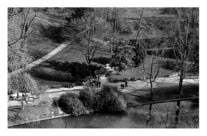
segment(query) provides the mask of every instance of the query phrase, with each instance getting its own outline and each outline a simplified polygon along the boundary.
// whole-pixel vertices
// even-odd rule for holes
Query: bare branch
[[[29,33],[28,31],[32,24],[36,16],[36,13],[29,21],[28,15],[29,17],[30,12],[29,10],[24,12],[23,10],[22,15],[23,21],[20,34],[19,37],[11,41],[8,41],[8,46],[11,46],[15,44],[20,41],[20,40],[25,39],[33,32],[32,29]]]
[[[51,58],[55,55],[61,51],[69,45],[73,43],[75,40],[72,41],[67,43],[64,43],[59,46],[47,54],[41,58],[29,64],[25,67],[21,68],[10,73],[9,74],[8,76],[10,77],[17,74],[24,72],[31,69],[32,68],[42,63]],[[78,34],[77,35],[78,38],[80,36],[89,30],[87,29],[83,31]]]
[[[8,46],[11,46],[15,44],[22,39],[21,35],[20,37],[14,40],[10,41],[8,41]]]
[[[158,68],[157,71],[153,78],[153,82],[154,82],[159,74],[161,66],[158,64],[158,60],[157,63],[158,67],[157,65]]]
[[[141,9],[140,13],[141,11],[140,16],[140,18],[139,19],[137,31],[136,38],[136,43],[135,45],[136,47],[139,41],[138,39],[141,29],[141,24],[143,13],[143,9]]]

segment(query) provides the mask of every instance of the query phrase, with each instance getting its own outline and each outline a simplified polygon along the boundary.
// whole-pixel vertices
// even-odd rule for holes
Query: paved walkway
[[[179,77],[177,76],[173,77],[163,78],[158,78],[157,77],[156,82],[169,83],[173,83],[178,84],[179,82]],[[192,84],[199,84],[199,81],[198,76],[193,76],[188,78],[187,78],[183,80],[183,84],[185,85]]]
[[[128,83],[128,87],[127,87],[123,89],[122,90],[121,88],[122,92],[129,93],[134,91],[135,90],[149,89],[150,87],[150,85],[149,80],[144,80],[146,81],[140,80],[136,80],[138,81],[129,81]],[[177,76],[173,76],[175,77],[169,77],[157,78],[155,82],[153,84],[153,88],[157,88],[166,86],[170,87],[171,86],[178,86],[179,82],[179,77]],[[183,85],[186,85],[199,84],[199,80],[197,76],[193,76],[183,80]]]
[[[48,89],[44,92],[49,93],[55,93],[65,91],[65,92],[70,91],[79,90],[84,88],[84,86],[74,86],[76,87],[68,88],[63,87],[61,88]]]

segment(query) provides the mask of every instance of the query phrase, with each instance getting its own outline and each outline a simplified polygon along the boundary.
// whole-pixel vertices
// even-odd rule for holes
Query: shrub
[[[127,78],[120,76],[115,76],[111,75],[113,76],[108,77],[108,81],[112,83],[124,82],[128,79]]]
[[[18,92],[22,92],[26,93],[27,92],[34,93],[38,93],[37,91],[39,90],[38,86],[36,82],[30,75],[30,74],[25,73],[23,74],[18,74],[13,76],[8,79],[8,89],[9,93],[17,91]]]
[[[110,63],[111,66],[113,67],[117,67],[119,72],[120,71],[127,69],[126,68],[126,66],[128,62],[127,61],[125,57],[123,56],[112,56]]]
[[[61,43],[65,41],[65,39],[62,34],[64,29],[64,28],[63,26],[59,27],[61,26],[51,26],[53,25],[48,26],[40,25],[39,28],[40,26],[40,31],[41,35],[52,40],[52,41],[57,43]]]
[[[92,107],[94,103],[94,97],[95,93],[94,90],[86,88],[86,89],[80,91],[79,96],[79,98],[82,102],[84,106],[90,109],[92,109]]]
[[[69,93],[61,95],[58,101],[58,104],[62,111],[68,114],[71,114],[76,116],[79,115],[84,114],[86,113],[86,109],[83,104],[78,98],[77,95]]]
[[[129,80],[132,81],[136,81],[136,79],[137,78],[133,77]]]
[[[83,79],[76,78],[75,86],[76,85],[77,86],[81,86],[82,85],[82,81]]]
[[[61,81],[70,82],[74,82],[75,78],[72,77],[70,73],[65,72],[53,69],[53,68],[38,66],[40,67],[36,67],[34,68],[29,72],[35,77],[36,77],[47,80],[54,81]]]
[[[160,61],[161,65],[162,68],[170,70],[176,70],[176,62],[168,61]]]
[[[98,58],[94,58],[93,61],[97,63],[103,64],[104,65],[111,62],[110,61],[111,58],[103,57],[96,57]]]
[[[53,107],[58,107],[58,100],[59,100],[56,96],[54,99],[53,97],[52,104]]]
[[[95,65],[91,65],[90,67],[90,71],[89,70],[89,66],[85,63],[73,62],[68,62],[66,61],[64,62],[50,61],[48,62],[51,66],[52,67],[57,70],[60,71],[71,73],[72,77],[73,77],[77,80],[83,79],[90,75],[90,72],[93,76],[95,75],[95,71],[100,69],[100,67]]]
[[[173,50],[173,49],[169,50],[165,50],[163,54],[163,57],[167,58],[176,59],[178,57],[174,55],[179,53],[178,52]],[[174,54],[174,52],[175,52],[175,53]]]
[[[68,93],[69,94],[63,94],[59,99],[57,104],[55,100],[53,102],[53,105],[58,105],[61,109],[64,112],[68,114],[77,115],[85,114],[89,112],[94,111],[102,113],[118,113],[123,112],[125,111],[127,107],[126,102],[124,95],[120,92],[118,90],[116,86],[106,85],[104,86],[103,86],[102,90],[98,92],[95,92],[95,90],[87,89],[89,88],[80,91],[79,96],[78,98],[77,95]]]
[[[126,107],[126,102],[124,96],[121,92],[118,91],[117,87],[108,85],[105,85],[100,92],[97,92],[94,99],[94,103],[93,108],[95,111],[107,113],[112,113],[121,112],[125,111],[127,106]]]

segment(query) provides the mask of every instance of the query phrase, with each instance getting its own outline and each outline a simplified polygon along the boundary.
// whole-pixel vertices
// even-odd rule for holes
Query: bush
[[[59,100],[56,96],[54,99],[53,97],[52,104],[53,107],[58,107],[58,100]]]
[[[73,77],[72,76],[70,73],[65,72],[56,70],[52,68],[39,66],[40,67],[36,67],[34,68],[30,71],[31,75],[35,76],[33,77],[37,77],[39,78],[51,81],[58,81],[73,82],[75,81],[75,78]]]
[[[61,43],[65,41],[65,39],[62,34],[64,29],[64,27],[62,26],[51,26],[53,25],[48,26],[40,25],[39,28],[40,26],[40,31],[41,35],[52,40],[52,41],[57,43]]]
[[[89,70],[89,66],[85,63],[73,62],[66,62],[68,61],[62,62],[52,61],[48,61],[48,62],[51,66],[52,67],[57,70],[60,71],[71,73],[72,77],[73,77],[77,80],[83,79],[90,75],[90,72],[91,72],[92,75],[95,76],[95,72],[96,70],[100,70],[100,67],[95,65],[91,65],[90,67],[90,71]]]
[[[132,81],[136,81],[136,79],[137,78],[133,77],[129,80]]]
[[[93,111],[103,113],[118,113],[123,112],[125,111],[127,107],[126,102],[124,95],[120,92],[118,90],[116,86],[104,85],[106,86],[103,86],[102,90],[98,92],[95,92],[95,90],[87,89],[81,90],[78,98],[77,95],[68,93],[69,94],[64,94],[59,98],[58,103],[54,100],[53,103],[53,105],[58,105],[61,109],[64,112],[68,114],[77,115],[86,114]]]
[[[170,50],[165,50],[164,55],[163,53],[163,57],[167,58],[176,59],[178,57],[176,56],[174,55],[177,54],[179,53],[176,51],[175,52],[177,53],[174,53],[174,50],[172,49]]]
[[[162,69],[163,68],[169,70],[176,70],[176,64],[177,66],[176,62],[168,61],[160,61]]]
[[[111,66],[113,67],[117,67],[119,72],[120,71],[127,69],[126,68],[127,63],[128,65],[127,59],[123,56],[119,57],[121,56],[112,56],[110,63]]]
[[[86,114],[86,109],[83,104],[78,98],[77,95],[69,93],[61,95],[58,101],[58,104],[62,111],[68,114],[71,114],[77,116],[77,115]]]
[[[113,86],[105,85],[101,91],[96,93],[95,95],[93,109],[98,112],[110,113],[114,113],[121,112],[125,111],[127,107],[126,102],[124,96],[121,92],[118,91],[117,87]]]
[[[99,63],[105,65],[108,63],[110,63],[111,58],[103,57],[96,57],[98,58],[94,58],[93,61],[97,63]]]
[[[94,102],[94,97],[95,93],[94,90],[86,88],[86,89],[80,91],[79,96],[79,98],[82,102],[84,106],[90,109],[92,109]]]
[[[75,86],[80,86],[84,84],[82,83],[83,79],[76,78]]]
[[[109,78],[108,76],[108,80],[111,84],[112,83],[125,82],[126,81],[125,78],[120,77],[116,77],[110,76]]]
[[[35,94],[39,93],[38,90],[39,90],[37,82],[32,78],[30,74],[25,73],[23,74],[18,74],[13,76],[8,79],[8,91],[9,93],[16,92],[22,92],[26,93],[29,92]]]

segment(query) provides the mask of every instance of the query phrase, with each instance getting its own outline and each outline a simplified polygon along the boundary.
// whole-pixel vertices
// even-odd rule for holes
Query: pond
[[[151,124],[147,125],[146,122],[147,122],[146,118],[148,114],[148,106],[143,106],[135,108],[129,108],[126,113],[118,114],[107,114],[97,113],[88,115],[84,115],[76,117],[74,116],[70,116],[53,119],[36,122],[19,125],[11,127],[12,128],[136,128],[157,127],[164,127],[168,126],[173,122],[174,118],[175,109],[176,103],[174,102],[168,102],[170,103],[160,104],[154,104],[153,106],[152,113]],[[199,113],[198,112],[198,106],[195,106],[195,102],[186,101],[182,103],[181,117],[181,121],[185,126],[182,127],[193,127],[195,124],[194,120],[198,117]],[[168,118],[167,124],[162,122],[167,116]],[[187,120],[186,119],[190,122],[183,122],[183,120]],[[190,112],[189,117],[188,116],[188,112],[189,114]],[[197,123],[197,128],[198,126],[198,121]],[[189,119],[193,119],[192,121]],[[168,117],[167,115],[168,112]]]

